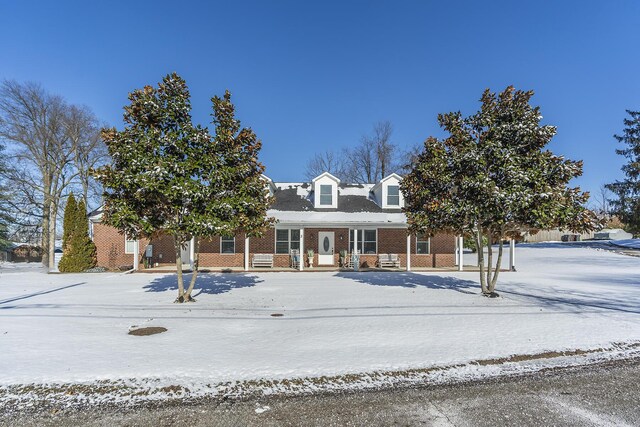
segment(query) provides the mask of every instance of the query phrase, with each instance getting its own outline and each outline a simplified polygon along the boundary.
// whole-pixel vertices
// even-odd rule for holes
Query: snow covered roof
[[[360,223],[373,224],[382,224],[406,227],[406,217],[399,208],[382,208],[373,191],[375,184],[354,184],[338,183],[337,208],[315,208],[313,186],[311,182],[271,182],[275,200],[267,214],[276,218],[280,223],[295,224],[356,224]],[[91,222],[100,222],[102,218],[102,209],[100,208],[88,214]]]
[[[594,239],[599,240],[623,240],[632,239],[633,235],[623,230],[618,228],[612,229],[604,229],[594,234]]]
[[[9,242],[6,248],[5,247],[5,251],[12,251],[18,248],[23,247],[39,247],[39,244],[35,243],[17,242]],[[56,240],[56,246],[54,247],[58,248],[58,244],[59,242],[61,247],[61,242],[60,240]]]
[[[101,222],[102,216],[103,216],[102,205],[101,207],[92,212],[91,211],[88,215],[90,223],[91,222]]]
[[[406,226],[406,217],[402,212],[400,208],[384,209],[378,203],[373,192],[374,184],[346,184],[342,183],[338,185],[337,209],[315,208],[313,201],[314,194],[310,183],[273,183],[277,189],[274,194],[276,200],[267,214],[276,218],[280,223],[295,224],[356,224],[361,223]]]
[[[26,246],[35,246],[28,243],[20,242],[9,242],[7,246],[7,250],[11,250],[15,249],[19,247]]]
[[[274,217],[280,224],[299,225],[310,225],[314,224],[333,225],[340,225],[344,226],[361,224],[372,225],[398,226],[402,227],[406,226],[406,218],[403,213],[371,212],[345,212],[335,211],[331,212],[323,211],[312,211],[302,214],[298,211],[288,211],[268,210],[267,215]]]
[[[275,198],[275,202],[270,209],[281,211],[295,211],[300,212],[304,211],[341,212],[376,212],[397,213],[401,212],[400,207],[396,208],[384,209],[378,204],[372,191],[373,184],[342,184],[338,185],[338,203],[337,208],[333,209],[322,208],[318,209],[314,209],[313,198],[314,196],[311,185],[307,183],[274,183],[277,189],[274,194]]]

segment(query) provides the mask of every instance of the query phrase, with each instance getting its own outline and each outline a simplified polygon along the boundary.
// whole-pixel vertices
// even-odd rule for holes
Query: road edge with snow
[[[263,379],[212,384],[202,380],[190,378],[156,378],[102,381],[82,383],[30,384],[20,385],[0,385],[0,413],[4,414],[38,412],[44,410],[82,409],[89,407],[123,407],[132,408],[170,404],[193,403],[204,400],[220,402],[265,397],[297,396],[316,394],[383,390],[421,386],[433,386],[476,382],[532,374],[540,372],[583,367],[618,361],[640,360],[640,342],[615,343],[607,347],[595,349],[577,349],[568,351],[512,356],[508,358],[479,360],[464,364],[398,371],[384,371],[315,377],[280,379]]]

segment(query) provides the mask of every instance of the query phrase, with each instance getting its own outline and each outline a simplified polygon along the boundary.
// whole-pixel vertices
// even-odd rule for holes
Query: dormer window
[[[380,181],[372,187],[371,191],[373,198],[380,207],[384,209],[398,209],[404,206],[404,199],[401,191],[400,190],[400,183],[402,178],[399,174],[392,173]]]
[[[319,209],[334,209],[338,208],[338,186],[341,180],[327,172],[325,172],[312,180],[313,192],[313,198],[314,208]]]
[[[332,190],[333,185],[320,185],[320,205],[327,206],[331,206],[333,203],[332,198],[333,188]]]
[[[399,186],[397,185],[388,185],[387,188],[387,205],[392,206],[398,206],[400,205],[400,201]]]

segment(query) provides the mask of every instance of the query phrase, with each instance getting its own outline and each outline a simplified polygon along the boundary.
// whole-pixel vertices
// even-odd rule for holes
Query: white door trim
[[[334,266],[334,256],[335,234],[334,232],[318,232],[318,266],[327,265]],[[328,245],[327,250],[325,250],[324,243],[325,239],[328,239]]]

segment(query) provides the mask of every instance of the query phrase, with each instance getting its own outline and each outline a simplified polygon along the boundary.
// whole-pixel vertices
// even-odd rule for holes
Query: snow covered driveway
[[[314,377],[358,372],[389,371],[461,364],[476,360],[561,350],[602,348],[613,343],[640,342],[640,259],[568,244],[541,244],[518,246],[518,273],[502,273],[497,290],[503,298],[491,299],[480,297],[477,272],[449,273],[320,273],[203,274],[198,280],[195,304],[172,304],[176,292],[174,275],[124,274],[119,273],[48,275],[36,268],[0,265],[0,385],[39,383],[152,378],[213,384],[227,381],[272,378]],[[169,330],[163,334],[139,337],[126,334],[131,326],[162,326]]]

